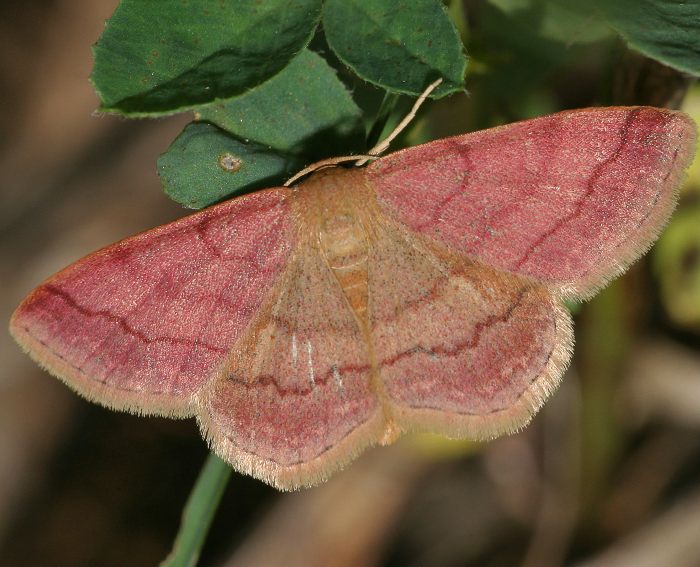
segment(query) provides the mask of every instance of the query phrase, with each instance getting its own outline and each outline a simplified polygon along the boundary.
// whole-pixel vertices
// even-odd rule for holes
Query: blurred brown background
[[[412,436],[390,448],[373,450],[329,483],[317,489],[282,495],[257,481],[235,474],[228,487],[200,565],[385,566],[700,566],[700,256],[700,174],[693,174],[664,244],[576,314],[577,349],[574,364],[561,387],[530,427],[520,434],[482,445]],[[0,320],[7,321],[16,304],[45,277],[98,247],[186,214],[161,193],[154,163],[190,117],[142,121],[95,115],[97,100],[87,80],[91,67],[90,48],[118,0],[4,0],[0,5],[0,304]],[[179,523],[179,514],[207,451],[193,422],[142,418],[111,412],[87,403],[33,364],[3,331],[0,335],[0,564],[7,567],[156,565],[168,552]],[[611,80],[618,101],[679,105],[688,81],[616,49],[619,68]],[[540,90],[556,93],[556,101],[529,91],[524,113],[595,103],[608,63],[601,64],[594,49],[568,76],[559,71],[542,79]],[[432,132],[443,133],[493,119],[478,88],[488,86],[488,76],[478,74],[479,46],[475,45],[476,74],[469,86],[474,96],[433,105]],[[479,29],[479,2],[466,3],[472,27]],[[700,94],[693,90],[684,103],[700,117]],[[457,111],[468,119],[454,120]]]

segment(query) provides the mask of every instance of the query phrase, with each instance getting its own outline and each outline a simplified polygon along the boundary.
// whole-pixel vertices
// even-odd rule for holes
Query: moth
[[[694,153],[696,125],[683,113],[648,107],[610,107],[569,111],[424,144],[383,156],[362,167],[321,169],[293,187],[277,187],[241,196],[99,250],[49,278],[26,298],[11,318],[11,333],[33,359],[84,397],[108,407],[148,415],[195,417],[212,449],[235,468],[284,490],[321,483],[371,445],[390,443],[406,431],[434,431],[451,437],[490,438],[524,428],[559,382],[572,353],[572,320],[562,301],[590,297],[648,249],[671,214],[682,175]]]

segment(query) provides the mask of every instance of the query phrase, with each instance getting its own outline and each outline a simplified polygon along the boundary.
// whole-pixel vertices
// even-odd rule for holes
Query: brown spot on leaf
[[[234,155],[229,153],[225,153],[220,155],[218,161],[220,167],[225,171],[230,173],[234,173],[238,171],[242,167],[243,163],[241,159]]]

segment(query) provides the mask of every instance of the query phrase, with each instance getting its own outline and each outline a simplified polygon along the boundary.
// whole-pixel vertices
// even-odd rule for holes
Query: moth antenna
[[[355,161],[357,166],[363,165],[372,159],[375,159],[388,148],[390,144],[398,135],[415,117],[420,107],[432,92],[436,88],[442,83],[442,77],[430,84],[416,100],[411,110],[385,139],[377,144],[365,155],[343,156],[325,159],[311,164],[298,172],[285,182],[283,186],[291,186],[294,182],[308,174],[323,168],[350,161]]]
[[[385,139],[380,142],[367,152],[369,156],[377,156],[384,152],[389,146],[392,141],[396,138],[415,117],[419,109],[428,97],[442,82],[442,78],[439,78],[428,86],[416,100],[411,110]],[[363,158],[357,161],[356,166],[360,166],[365,164],[369,158]]]
[[[287,187],[294,183],[295,181],[304,176],[317,170],[327,167],[350,161],[355,161],[362,159],[363,163],[370,159],[373,159],[377,156],[371,155],[365,155],[362,154],[358,155],[343,156],[325,159],[311,164],[298,172],[285,182],[283,186]]]

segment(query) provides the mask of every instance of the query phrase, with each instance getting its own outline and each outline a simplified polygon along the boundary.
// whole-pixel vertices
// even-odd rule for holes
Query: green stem
[[[628,293],[625,288],[625,278],[616,281],[584,307],[580,319],[577,334],[577,366],[581,377],[582,429],[582,467],[581,478],[586,479],[582,489],[582,525],[596,530],[596,521],[624,441],[624,433],[616,413],[615,401],[633,333],[632,325],[629,319]]]
[[[387,124],[399,98],[399,95],[387,92],[386,92],[377,113],[373,124],[367,137],[368,142],[367,143],[368,148],[372,147],[381,139]]]
[[[197,563],[204,542],[231,473],[231,467],[211,452],[203,467],[191,492],[183,512],[180,528],[175,540],[172,551],[159,567],[194,567]]]

